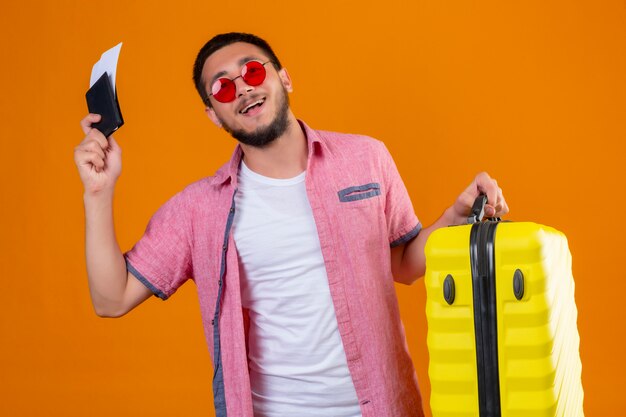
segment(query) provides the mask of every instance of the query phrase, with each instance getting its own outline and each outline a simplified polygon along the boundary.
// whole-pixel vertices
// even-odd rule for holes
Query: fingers
[[[496,211],[496,217],[500,217],[508,213],[509,212],[509,208],[502,193],[502,189],[500,187],[499,189],[499,207],[495,207]]]
[[[500,217],[509,212],[508,206],[503,195],[502,189],[498,185],[497,181],[489,176],[486,172],[479,173],[475,180],[476,185],[479,193],[483,193],[487,195],[487,199],[488,201],[485,207],[485,214],[490,217]]]
[[[487,201],[489,205],[494,206],[497,202],[497,197],[498,189],[497,182],[490,177],[486,172],[482,172],[476,176],[475,181],[476,187],[479,194],[483,194],[487,195]]]
[[[93,114],[91,113],[81,120],[80,124],[83,131],[86,136],[92,128],[91,129],[91,124],[99,122],[101,118],[101,116],[97,114]]]
[[[89,114],[80,123],[82,128],[86,135],[82,142],[75,148],[75,162],[80,167],[88,167],[93,166],[97,173],[104,169],[107,157],[107,152],[111,150],[111,145],[100,131],[90,126],[99,120],[101,115]]]
[[[111,151],[121,153],[121,149],[112,134],[108,139],[108,147]]]
[[[508,213],[508,206],[504,198],[502,190],[500,187],[497,187],[496,203],[493,206],[493,211],[492,217],[500,217]]]
[[[97,172],[104,168],[106,158],[105,153],[96,142],[90,142],[90,143],[80,145],[75,148],[75,160],[76,164],[79,168],[82,167],[92,165],[95,167]]]
[[[85,143],[78,146],[77,149],[78,151],[85,152],[94,153],[101,157],[101,158],[105,158],[105,149],[103,149],[99,143],[95,141],[89,141]]]
[[[450,212],[453,217],[448,218],[449,224],[463,224],[469,213],[477,197],[481,194],[487,195],[487,200],[484,213],[486,217],[500,217],[509,212],[509,208],[504,198],[502,190],[498,185],[496,180],[491,178],[485,171],[476,176],[474,180],[457,198],[454,203]]]
[[[99,155],[95,153],[89,152],[84,152],[81,156],[78,162],[85,167],[90,165],[95,167],[97,173],[103,170],[105,166],[105,159]]]
[[[99,130],[94,128],[90,128],[81,144],[91,142],[95,142],[99,144],[100,148],[104,150],[109,147],[109,143],[103,134]]]

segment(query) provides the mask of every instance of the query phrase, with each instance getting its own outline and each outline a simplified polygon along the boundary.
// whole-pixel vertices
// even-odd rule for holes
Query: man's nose
[[[254,90],[254,87],[249,85],[245,82],[241,76],[240,76],[233,80],[235,84],[237,97],[241,97],[242,95],[247,94]]]

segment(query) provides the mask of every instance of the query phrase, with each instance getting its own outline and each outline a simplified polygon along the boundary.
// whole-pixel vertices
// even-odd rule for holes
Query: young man
[[[422,229],[391,156],[381,142],[366,137],[313,130],[293,116],[287,94],[293,90],[290,76],[266,42],[249,34],[231,33],[215,36],[200,50],[194,68],[194,81],[212,122],[229,132],[239,143],[231,160],[212,176],[190,185],[163,205],[150,221],[144,236],[129,252],[122,254],[116,242],[112,217],[113,190],[121,169],[121,152],[116,142],[90,127],[100,116],[89,114],[81,123],[86,136],[75,152],[75,161],[85,188],[87,270],[93,303],[98,316],[119,317],[154,294],[165,300],[190,277],[196,282],[209,349],[214,363],[214,400],[217,416],[343,416],[348,417],[423,416],[415,371],[408,353],[392,281],[409,284],[425,272],[424,245],[429,234],[438,227],[464,223],[476,196],[482,192],[488,195],[487,215],[501,215],[509,211],[500,189],[486,173],[479,174],[435,224]]]

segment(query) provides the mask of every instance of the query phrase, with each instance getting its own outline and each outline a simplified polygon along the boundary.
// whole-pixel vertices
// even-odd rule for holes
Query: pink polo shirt
[[[313,130],[300,121],[308,142],[308,159],[306,173],[306,190],[316,224],[341,337],[363,417],[400,417],[423,416],[420,393],[401,322],[390,265],[390,248],[407,242],[419,233],[421,226],[414,212],[410,199],[391,156],[382,142],[363,136]],[[129,271],[162,299],[166,299],[190,277],[197,286],[206,338],[214,367],[213,389],[216,417],[253,417],[246,344],[247,317],[241,303],[238,257],[231,230],[235,210],[234,197],[237,190],[237,177],[242,151],[238,145],[230,161],[212,176],[193,183],[167,201],[152,217],[143,237],[125,256]]]

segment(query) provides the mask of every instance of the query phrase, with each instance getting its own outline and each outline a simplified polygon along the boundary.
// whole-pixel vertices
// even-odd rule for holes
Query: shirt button
[[[225,243],[223,246],[223,247],[224,252],[227,248],[227,246]]]
[[[231,207],[230,209],[230,213],[233,213],[234,212],[234,208]]]

